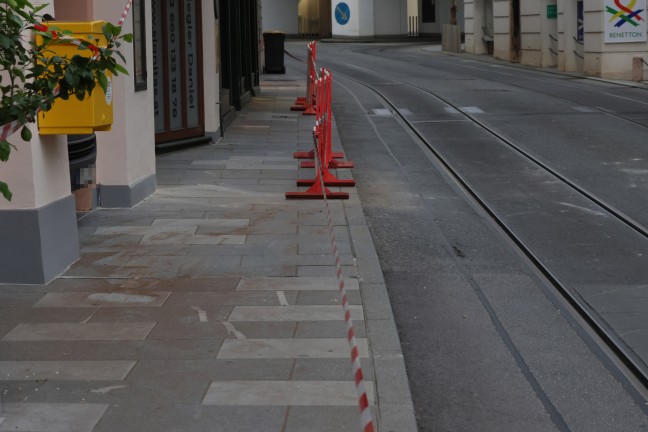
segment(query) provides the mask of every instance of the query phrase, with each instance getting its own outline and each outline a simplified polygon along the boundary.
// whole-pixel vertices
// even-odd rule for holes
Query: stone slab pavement
[[[344,321],[324,202],[284,199],[284,192],[297,190],[295,179],[313,177],[312,170],[299,169],[291,153],[311,149],[314,119],[289,110],[296,97],[306,94],[304,75],[290,69],[287,75],[263,75],[261,89],[217,143],[163,154],[157,157],[158,192],[132,209],[101,209],[80,218],[81,258],[65,274],[46,286],[0,285],[0,431],[60,432],[197,431],[340,432],[361,430]],[[356,191],[351,187],[349,201],[330,201],[333,223],[362,359],[362,366],[377,430],[388,432],[416,432],[413,408],[398,336],[377,256]],[[336,128],[332,130],[335,150],[341,150]],[[338,177],[351,178],[349,169]]]

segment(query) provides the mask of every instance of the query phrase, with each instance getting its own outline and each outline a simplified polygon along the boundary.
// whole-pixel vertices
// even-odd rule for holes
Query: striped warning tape
[[[41,23],[34,25],[34,29],[41,32],[49,32],[54,39],[63,39],[75,45],[79,46],[83,45],[92,51],[95,58],[99,53],[98,47],[86,41],[81,40],[50,29],[47,25]],[[0,142],[7,139],[23,126],[22,122],[16,120],[0,127]],[[128,0],[121,14],[117,26],[122,27],[129,13],[132,4],[132,0]],[[58,93],[58,86],[54,93],[56,97]],[[38,109],[34,116],[40,113],[41,109]]]
[[[333,227],[333,221],[329,201],[327,198],[327,189],[324,184],[323,176],[319,175],[319,179],[323,193],[326,208],[329,231],[333,254],[335,259],[336,271],[346,324],[347,334],[347,340],[351,351],[352,369],[354,377],[362,423],[363,432],[375,432],[374,424],[370,409],[369,402],[364,382],[364,377],[361,365],[359,349],[356,338],[347,296],[336,239]],[[314,154],[318,172],[322,172],[322,162],[319,157],[319,153],[316,148]],[[329,71],[324,68],[323,72],[330,81],[331,75]],[[317,143],[316,128],[313,129],[314,139],[314,143]],[[330,117],[327,121],[331,121]]]

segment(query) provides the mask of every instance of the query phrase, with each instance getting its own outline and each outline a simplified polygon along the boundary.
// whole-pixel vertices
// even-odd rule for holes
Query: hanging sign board
[[[550,19],[557,19],[558,14],[557,9],[557,5],[547,5],[547,18]]]
[[[648,40],[647,35],[648,26],[647,24],[648,16],[646,13],[646,0],[604,0],[604,13],[605,43],[615,43],[644,42]]]

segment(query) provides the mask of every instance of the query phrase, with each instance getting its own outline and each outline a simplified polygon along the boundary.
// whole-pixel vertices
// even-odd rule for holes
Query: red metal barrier
[[[324,193],[329,198],[345,199],[349,197],[348,193],[328,191],[324,186],[355,186],[355,181],[351,179],[339,179],[330,171],[328,162],[331,158],[329,158],[332,121],[332,112],[331,108],[332,94],[332,75],[328,70],[322,69],[321,77],[315,83],[316,94],[321,103],[317,104],[316,111],[317,118],[314,130],[314,141],[317,151],[314,164],[315,170],[315,175],[314,179],[297,180],[297,186],[311,186],[307,191],[301,192],[287,192],[285,197],[290,199],[295,198],[324,198]]]
[[[315,82],[317,80],[316,67],[316,42],[314,41],[308,44],[307,55],[307,88],[306,97],[298,97],[295,102],[295,104],[291,108],[292,111],[304,111],[303,115],[316,115],[315,105],[316,107]]]

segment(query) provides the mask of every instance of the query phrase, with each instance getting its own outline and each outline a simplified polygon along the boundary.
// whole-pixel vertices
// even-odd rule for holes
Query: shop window
[[[147,73],[146,50],[145,8],[145,4],[144,0],[134,0],[132,4],[133,24],[133,45],[134,51],[133,72],[135,87],[135,91],[147,90]]]

